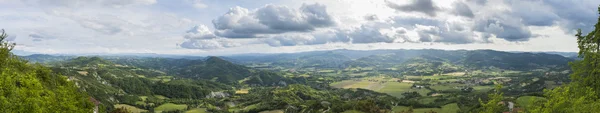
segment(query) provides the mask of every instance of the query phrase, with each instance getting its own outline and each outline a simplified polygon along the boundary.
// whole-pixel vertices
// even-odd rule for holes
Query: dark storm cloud
[[[432,0],[410,0],[413,1],[409,4],[405,5],[400,5],[387,0],[385,1],[387,6],[394,9],[398,11],[407,12],[418,12],[426,14],[430,16],[436,16],[436,12],[440,9],[434,5]]]
[[[286,6],[271,5],[267,5],[258,9],[255,11],[250,11],[247,9],[239,7],[231,8],[229,12],[213,20],[213,24],[216,29],[215,34],[219,36],[231,38],[254,38],[261,34],[278,34],[290,32],[308,32],[313,31],[317,28],[333,26],[336,24],[332,16],[328,14],[325,5],[317,4],[303,4],[301,8],[297,9],[293,9]]]

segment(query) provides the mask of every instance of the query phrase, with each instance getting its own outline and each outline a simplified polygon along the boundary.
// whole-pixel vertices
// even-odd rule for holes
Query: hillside
[[[0,35],[0,111],[5,112],[40,113],[43,112],[93,112],[95,105],[90,100],[89,96],[77,89],[76,84],[67,80],[64,76],[54,73],[48,68],[38,64],[28,64],[27,61],[20,58],[10,52],[14,45],[3,41],[6,37],[3,31]]]

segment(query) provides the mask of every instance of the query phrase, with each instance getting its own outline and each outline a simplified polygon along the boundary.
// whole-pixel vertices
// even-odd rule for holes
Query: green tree
[[[68,112],[73,113],[92,112],[94,106],[91,103],[88,96],[79,92],[76,86],[71,82],[67,81],[65,77],[63,76],[52,73],[51,70],[39,64],[28,64],[27,61],[21,59],[10,52],[16,44],[5,41],[7,37],[3,29],[0,35],[0,109],[4,112],[32,113],[53,112]]]
[[[482,101],[482,99],[479,99],[479,101],[482,107],[482,110],[478,113],[499,113],[504,111],[507,109],[505,109],[506,107],[499,103],[501,103],[503,99],[503,94],[501,91],[502,86],[500,85],[496,85],[494,93],[488,95],[488,99],[489,98],[487,102]]]
[[[572,82],[563,86],[561,86],[551,90],[545,90],[544,96],[549,100],[533,106],[527,111],[537,113],[588,113],[600,111],[600,103],[598,93],[599,95],[600,89],[600,23],[595,23],[595,29],[586,35],[582,35],[581,30],[577,30],[576,36],[578,41],[579,56],[581,60],[569,63],[574,72],[570,75]],[[600,6],[598,10],[600,13]],[[598,18],[599,22],[600,18]]]

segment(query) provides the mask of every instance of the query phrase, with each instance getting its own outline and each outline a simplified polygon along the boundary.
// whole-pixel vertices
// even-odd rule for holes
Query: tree
[[[488,99],[489,98],[487,102],[483,102],[482,99],[479,99],[479,101],[482,107],[482,110],[478,113],[496,113],[503,112],[505,109],[505,107],[501,104],[503,99],[503,94],[501,91],[502,86],[500,85],[496,85],[494,93],[488,95]]]
[[[579,56],[581,60],[569,63],[569,64],[574,72],[570,75],[572,82],[568,84],[561,86],[551,90],[546,90],[544,95],[548,100],[539,104],[533,105],[529,111],[529,112],[542,113],[565,113],[596,112],[600,111],[600,98],[598,95],[600,91],[600,19],[598,17],[599,23],[596,23],[594,30],[586,35],[582,35],[581,29],[577,30],[576,36],[578,41]],[[600,6],[598,10],[600,13]]]
[[[10,52],[15,46],[15,44],[5,41],[8,35],[3,30],[0,34],[0,110],[4,112],[17,112],[30,113],[53,112],[71,112],[75,113],[84,112],[92,112],[93,104],[88,100],[89,96],[79,92],[77,88],[73,83],[66,80],[66,77],[53,73],[52,73],[50,69],[39,64],[30,64]]]

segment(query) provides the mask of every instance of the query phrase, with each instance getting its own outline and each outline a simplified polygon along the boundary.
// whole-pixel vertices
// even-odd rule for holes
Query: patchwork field
[[[411,91],[417,92],[424,96],[428,94],[426,93],[432,92],[429,90],[424,88],[420,89],[411,89],[412,84],[414,83],[404,82],[397,82],[398,79],[393,78],[377,77],[366,77],[368,78],[364,78],[357,80],[347,80],[330,84],[332,87],[341,88],[358,88],[367,89],[388,94],[397,97],[403,97],[401,93],[408,92],[413,92]]]
[[[458,105],[455,103],[451,104],[448,104],[441,107],[443,108],[421,108],[413,109],[413,112],[416,113],[422,113],[429,112],[433,111],[437,113],[457,113],[459,109]],[[392,108],[392,109],[394,112],[398,112],[405,111],[409,110],[409,107],[403,106],[397,106]]]
[[[147,110],[141,109],[130,105],[124,104],[117,104],[113,106],[116,108],[124,108],[133,113],[136,113],[147,112]]]
[[[181,105],[170,103],[165,103],[167,104],[163,104],[153,109],[157,112],[167,111],[178,110],[185,110],[187,107],[187,105],[181,104]]]

